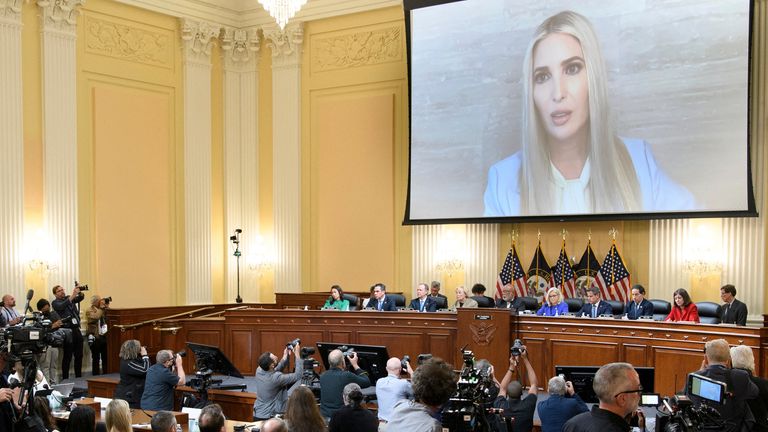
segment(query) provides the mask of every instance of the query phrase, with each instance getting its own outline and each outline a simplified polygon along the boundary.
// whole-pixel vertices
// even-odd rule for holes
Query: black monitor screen
[[[564,375],[566,381],[572,381],[575,392],[587,403],[595,403],[599,402],[592,387],[594,376],[601,366],[563,366],[557,365],[555,368],[555,375]],[[641,385],[645,393],[654,393],[654,383],[655,369],[652,367],[635,367],[640,379]]]
[[[220,350],[217,346],[213,346],[187,342],[187,347],[194,353],[195,357],[196,366],[199,370],[203,368],[208,369],[215,373],[240,378],[244,378],[238,370]]]
[[[347,347],[347,349],[353,349],[357,354],[359,367],[367,372],[373,386],[379,378],[387,377],[386,364],[389,358],[387,348],[383,346],[335,343],[331,342],[318,342],[316,345],[325,370],[329,370],[328,355],[332,350]]]
[[[696,396],[718,404],[722,404],[725,396],[726,384],[698,374],[692,373],[688,375],[687,386],[687,392],[689,396]]]

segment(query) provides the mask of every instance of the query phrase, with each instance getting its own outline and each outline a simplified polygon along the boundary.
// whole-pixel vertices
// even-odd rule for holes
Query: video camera
[[[490,431],[490,426],[486,415],[494,412],[493,408],[488,408],[493,401],[496,386],[487,368],[480,370],[475,368],[474,353],[470,350],[461,349],[464,365],[459,378],[456,392],[449,400],[442,412],[443,426],[452,431]]]
[[[21,326],[10,326],[0,332],[0,351],[8,351],[14,355],[22,359],[30,358],[35,354],[41,354],[45,352],[49,346],[60,347],[64,344],[65,336],[63,332],[59,332],[53,329],[51,321],[44,318],[40,312],[34,312],[31,317],[26,317]]]
[[[664,398],[663,403],[666,412],[660,410],[656,417],[656,430],[666,432],[691,432],[724,426],[720,420],[720,413],[709,404],[720,405],[724,403],[726,395],[726,384],[695,373],[690,373],[688,376],[686,390],[687,395],[676,395],[670,398]]]

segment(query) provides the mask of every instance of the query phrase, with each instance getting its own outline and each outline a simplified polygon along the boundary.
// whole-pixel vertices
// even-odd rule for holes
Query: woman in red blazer
[[[692,303],[689,295],[685,289],[680,288],[675,291],[673,295],[674,303],[670,313],[666,318],[666,321],[686,321],[699,323],[700,321],[698,314],[698,310],[696,305]]]

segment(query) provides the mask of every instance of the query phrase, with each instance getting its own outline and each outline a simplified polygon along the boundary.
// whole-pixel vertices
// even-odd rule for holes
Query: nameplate
[[[475,320],[492,320],[492,316],[491,315],[475,314]]]

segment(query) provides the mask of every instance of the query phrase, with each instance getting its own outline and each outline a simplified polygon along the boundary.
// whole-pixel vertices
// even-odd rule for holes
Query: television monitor
[[[750,59],[753,0],[605,1],[455,0],[403,0],[408,54],[410,141],[408,195],[404,220],[405,224],[566,220],[648,219],[678,217],[755,216],[749,138]]]
[[[690,396],[695,396],[708,401],[718,404],[722,404],[725,398],[726,384],[722,382],[694,373],[689,373],[687,380],[686,393]]]
[[[368,376],[373,386],[379,378],[387,377],[386,364],[390,356],[385,346],[366,345],[346,343],[330,342],[318,342],[316,346],[325,370],[329,370],[328,355],[333,350],[345,346],[354,350],[357,354],[359,367],[368,372]]]
[[[572,381],[575,392],[587,403],[595,403],[599,402],[592,387],[594,376],[601,366],[571,366],[555,365],[555,375],[564,375],[566,381]],[[651,367],[635,367],[640,379],[640,382],[643,388],[644,393],[654,393],[655,368]]]
[[[190,351],[194,352],[196,364],[199,370],[204,367],[209,369],[214,373],[240,378],[245,378],[238,370],[220,350],[219,347],[188,342],[186,344]]]

